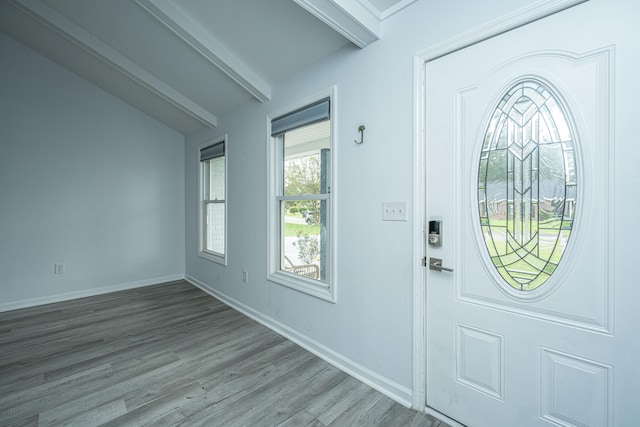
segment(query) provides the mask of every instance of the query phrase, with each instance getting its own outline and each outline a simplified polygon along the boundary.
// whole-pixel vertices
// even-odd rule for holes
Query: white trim
[[[103,62],[146,89],[160,97],[204,125],[213,128],[217,126],[217,118],[210,112],[186,97],[115,50],[100,41],[83,29],[39,0],[8,0],[9,3],[46,25],[54,31]]]
[[[267,198],[267,280],[333,303],[337,302],[337,251],[335,243],[337,232],[337,172],[338,156],[337,113],[336,109],[337,99],[337,86],[332,86],[283,109],[273,112],[267,116]],[[276,144],[271,136],[271,120],[304,107],[327,97],[330,97],[330,108],[331,158],[330,177],[331,189],[328,202],[327,225],[327,261],[326,286],[322,286],[319,282],[301,277],[281,272],[279,268],[280,264],[280,236],[275,222],[280,220],[279,209],[279,201],[277,197],[278,179],[281,175],[276,173],[278,153]]]
[[[418,0],[399,0],[392,6],[381,12],[380,16],[381,20],[385,20],[391,16],[399,12],[412,4]]]
[[[364,48],[381,37],[381,27],[379,18],[368,8],[358,1],[354,0],[326,1],[328,0],[292,0],[320,20],[360,48]]]
[[[194,277],[186,274],[186,280],[222,302],[305,349],[330,364],[406,407],[411,407],[411,389],[378,374],[317,341],[269,317],[205,284]]]
[[[157,285],[185,279],[184,274],[173,275],[119,284],[86,290],[64,293],[42,297],[27,299],[8,303],[0,304],[0,312],[10,311],[13,310],[66,301],[105,294],[125,290]]]
[[[524,7],[509,14],[496,19],[438,44],[416,54],[419,57],[423,58],[424,62],[430,61],[483,41],[561,11],[578,4],[585,2],[589,0],[540,0],[540,1]]]
[[[425,163],[425,124],[424,120],[425,104],[425,75],[424,71],[425,61],[420,57],[414,56],[414,109],[413,184],[413,222],[414,226],[413,235],[413,339],[412,351],[413,357],[413,407],[421,410],[425,408],[426,398],[426,336],[426,309],[425,305],[426,297],[426,272],[422,261],[425,256],[426,232],[426,189],[425,182],[426,178]]]
[[[225,134],[211,139],[206,142],[202,143],[198,146],[197,155],[198,183],[198,256],[202,258],[227,266],[228,238],[228,135]],[[225,183],[225,195],[224,206],[225,210],[224,227],[224,253],[221,254],[205,250],[205,229],[203,225],[204,217],[203,195],[204,185],[202,165],[200,158],[200,153],[202,149],[216,144],[224,141]]]
[[[422,265],[422,259],[425,255],[425,242],[424,238],[426,215],[426,173],[425,169],[426,155],[425,124],[424,108],[426,100],[426,63],[527,24],[589,0],[541,0],[537,2],[422,51],[414,54],[414,131],[413,198],[414,202],[413,219],[415,226],[413,242],[413,337],[413,381],[412,400],[414,408],[443,417],[443,415],[426,406],[426,383],[427,379],[426,364],[427,345],[426,328],[426,306],[425,291],[427,287],[425,269]],[[418,231],[418,224],[422,224],[422,230]]]
[[[205,30],[189,17],[173,2],[169,0],[136,0],[136,2],[155,18],[182,39],[200,55],[206,60],[222,71],[255,98],[261,102],[265,102],[271,98],[271,87],[248,66],[221,44]]]
[[[372,4],[370,0],[360,0],[360,3],[374,15],[379,21],[383,21],[407,7],[416,2],[418,0],[399,0],[394,4],[382,11]]]
[[[198,255],[201,258],[226,266],[227,264],[226,253],[224,256],[216,253],[203,250],[199,250]],[[225,247],[226,245],[226,238],[225,240]]]

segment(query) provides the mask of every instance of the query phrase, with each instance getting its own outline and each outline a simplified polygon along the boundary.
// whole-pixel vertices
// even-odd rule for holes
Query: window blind
[[[279,117],[272,120],[271,125],[271,135],[274,136],[282,134],[288,131],[325,120],[330,119],[330,101],[329,97]]]
[[[226,142],[222,141],[212,145],[204,148],[200,150],[200,161],[204,161],[225,156],[225,143]]]

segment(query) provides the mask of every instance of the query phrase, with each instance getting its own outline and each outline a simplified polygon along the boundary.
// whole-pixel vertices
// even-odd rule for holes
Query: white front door
[[[640,63],[639,3],[622,0],[591,0],[580,5],[427,63],[426,68],[426,220],[441,220],[442,246],[427,246],[427,260],[435,258],[452,271],[427,270],[426,278],[427,405],[468,426],[640,426],[640,407],[636,399],[640,353],[640,292],[638,242],[640,223],[639,161]]]

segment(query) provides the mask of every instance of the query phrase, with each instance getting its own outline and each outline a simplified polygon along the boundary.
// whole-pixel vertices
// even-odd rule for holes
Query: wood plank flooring
[[[160,285],[8,312],[0,313],[0,426],[44,426],[59,425],[82,426],[175,426],[408,426],[447,427],[444,422],[402,406],[184,281]]]

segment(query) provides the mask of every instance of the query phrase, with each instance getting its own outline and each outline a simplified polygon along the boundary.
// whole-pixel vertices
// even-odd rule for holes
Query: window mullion
[[[317,200],[330,200],[330,194],[303,194],[305,195],[287,196],[276,196],[277,201],[294,201]]]

